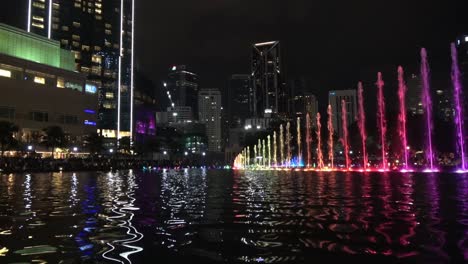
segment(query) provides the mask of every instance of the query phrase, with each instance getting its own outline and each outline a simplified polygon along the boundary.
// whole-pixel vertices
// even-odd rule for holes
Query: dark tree
[[[91,154],[96,154],[101,152],[104,148],[103,144],[104,142],[104,137],[100,135],[97,133],[92,133],[88,135],[85,140],[85,144],[88,148]]]
[[[0,121],[0,144],[1,156],[3,156],[5,151],[16,143],[17,141],[14,139],[13,134],[18,131],[18,127],[14,124],[10,122],[6,121]]]
[[[58,126],[50,126],[48,127],[43,129],[45,135],[42,142],[48,149],[52,148],[52,151],[55,151],[55,148],[60,147],[65,147],[67,142],[66,141],[65,134],[62,128]]]

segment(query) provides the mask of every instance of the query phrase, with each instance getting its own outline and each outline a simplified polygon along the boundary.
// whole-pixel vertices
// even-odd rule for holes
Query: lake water
[[[0,263],[256,263],[468,263],[468,176],[459,174],[340,173],[235,171],[194,169],[153,172],[127,171],[109,173],[101,172],[14,174],[0,176]]]

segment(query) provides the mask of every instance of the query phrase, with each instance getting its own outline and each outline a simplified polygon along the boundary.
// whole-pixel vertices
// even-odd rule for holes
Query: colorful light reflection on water
[[[242,171],[191,169],[137,172],[97,173],[68,173],[13,175],[0,175],[0,263],[41,261],[51,263],[101,262],[112,263],[151,263],[157,260],[163,263],[183,261],[190,263],[305,263],[320,259],[324,262],[334,262],[432,263],[462,263],[468,260],[468,176],[464,174],[376,172],[315,171],[310,168],[306,172],[290,168],[286,171]]]

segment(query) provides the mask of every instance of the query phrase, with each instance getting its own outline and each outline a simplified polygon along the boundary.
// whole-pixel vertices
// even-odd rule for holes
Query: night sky
[[[417,71],[419,49],[424,46],[428,49],[435,83],[442,85],[448,82],[449,60],[449,44],[457,35],[468,32],[468,10],[462,6],[464,1],[414,0],[358,0],[354,1],[320,0],[179,0],[163,1],[137,0],[136,20],[136,57],[138,68],[154,81],[159,83],[172,64],[185,64],[200,75],[201,87],[224,89],[228,75],[235,73],[249,73],[250,47],[252,43],[279,39],[282,43],[283,63],[286,80],[304,76],[310,83],[310,89],[316,91],[353,88],[359,79],[372,84],[376,71],[383,71],[384,78],[394,80],[397,65],[402,64],[411,72]],[[0,11],[0,20],[24,26],[25,14],[10,11],[19,8],[18,1],[10,1]]]

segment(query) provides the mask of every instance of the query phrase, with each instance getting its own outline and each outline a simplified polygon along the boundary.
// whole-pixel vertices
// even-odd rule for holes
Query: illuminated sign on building
[[[85,120],[84,123],[84,125],[92,126],[96,126],[96,122],[91,121],[87,120]]]
[[[95,94],[97,91],[97,87],[94,85],[90,84],[86,84],[85,87],[85,91],[86,93],[90,93]]]

